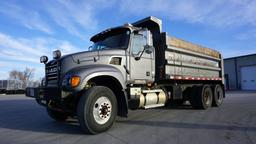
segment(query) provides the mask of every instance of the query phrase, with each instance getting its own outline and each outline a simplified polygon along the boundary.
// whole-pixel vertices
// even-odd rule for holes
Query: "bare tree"
[[[9,72],[9,79],[14,80],[19,80],[19,76],[20,74],[18,73],[22,73],[21,72],[17,70],[13,70]]]
[[[25,70],[23,71],[13,70],[9,72],[9,79],[12,80],[20,81],[22,83],[22,87],[25,88],[31,80],[33,78],[34,74],[34,71],[36,70],[29,68],[25,68]]]

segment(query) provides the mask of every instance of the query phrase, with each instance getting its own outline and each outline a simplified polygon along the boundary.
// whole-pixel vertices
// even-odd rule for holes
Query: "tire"
[[[94,86],[85,92],[81,97],[78,104],[77,109],[77,116],[81,127],[83,131],[84,131],[88,134],[95,134],[106,131],[107,130],[112,127],[113,124],[115,120],[117,113],[117,102],[116,98],[114,94],[109,88],[101,86]]]
[[[211,90],[210,86],[206,85],[202,85],[204,86],[196,86],[192,88],[192,94],[191,103],[193,108],[200,109],[206,109],[210,107],[211,107],[213,98],[212,90]]]
[[[47,108],[47,112],[49,116],[53,119],[57,121],[64,121],[68,118],[68,114],[64,112],[61,112],[53,110],[49,108]]]
[[[213,101],[212,106],[218,107],[223,103],[224,97],[223,89],[222,89],[221,85],[217,84],[219,85],[214,86],[213,89]]]

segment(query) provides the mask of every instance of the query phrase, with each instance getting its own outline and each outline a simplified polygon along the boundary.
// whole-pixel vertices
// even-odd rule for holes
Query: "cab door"
[[[144,32],[140,32],[132,34],[131,42],[130,55],[130,80],[134,81],[138,83],[144,83],[148,81],[153,81],[154,79],[154,50],[149,53],[144,50],[145,46],[149,44],[151,40],[151,44],[152,42],[152,35],[148,32],[150,31],[142,31]]]

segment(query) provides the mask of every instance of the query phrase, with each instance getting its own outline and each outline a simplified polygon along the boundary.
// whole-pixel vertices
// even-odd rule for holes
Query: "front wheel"
[[[95,134],[106,131],[107,130],[112,126],[115,120],[117,113],[117,102],[116,98],[114,94],[109,88],[101,86],[94,86],[85,92],[80,99],[77,108],[77,115],[81,128],[87,133],[91,134]]]

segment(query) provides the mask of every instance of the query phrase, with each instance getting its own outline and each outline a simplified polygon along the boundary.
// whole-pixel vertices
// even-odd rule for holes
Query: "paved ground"
[[[65,123],[58,123],[50,119],[47,115],[44,108],[36,104],[36,103],[33,99],[24,97],[23,95],[0,95],[0,144],[28,144],[33,143],[52,144],[95,143],[99,144],[102,143],[107,144],[128,143],[135,144],[133,143],[148,144],[152,143],[163,144],[187,143],[204,144],[208,143],[217,144],[256,144],[256,92],[230,92],[227,96],[223,105],[219,108],[211,108],[205,111],[201,110],[192,110],[189,106],[173,107],[145,110],[131,111],[128,119],[119,118],[112,129],[107,132],[97,135],[86,135],[82,133],[76,120],[70,120]]]

